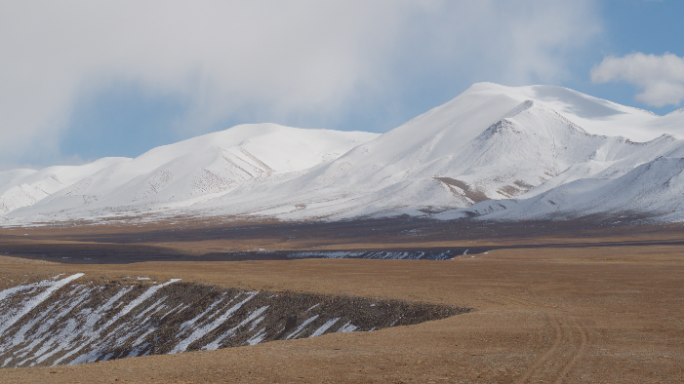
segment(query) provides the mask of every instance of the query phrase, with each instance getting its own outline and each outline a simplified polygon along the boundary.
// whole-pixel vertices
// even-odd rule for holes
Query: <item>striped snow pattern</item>
[[[210,350],[271,341],[319,336],[334,332],[364,331],[389,326],[390,322],[396,322],[398,316],[392,312],[393,319],[381,314],[370,316],[376,323],[360,325],[361,319],[369,319],[369,313],[382,306],[347,298],[336,302],[334,298],[312,295],[302,298],[298,296],[193,285],[175,279],[154,285],[148,281],[96,283],[85,278],[80,273],[60,279],[54,278],[13,287],[0,291],[0,367],[15,367],[80,364],[129,357],[200,350]]]
[[[415,260],[419,259],[430,260],[444,260],[453,258],[455,255],[450,249],[443,251],[430,252],[420,251],[312,251],[290,252],[286,254],[290,258],[352,258],[375,259],[404,259]]]

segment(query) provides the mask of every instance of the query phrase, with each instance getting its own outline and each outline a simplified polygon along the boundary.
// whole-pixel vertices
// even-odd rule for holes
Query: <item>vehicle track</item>
[[[556,308],[517,297],[507,296],[506,301],[511,304],[541,312],[546,316],[548,322],[553,324],[554,334],[554,340],[551,346],[528,368],[524,372],[514,383],[519,384],[531,383],[532,377],[545,375],[545,369],[550,368],[555,362],[563,361],[560,369],[546,381],[556,384],[562,384],[586,351],[589,338],[587,329],[578,318],[571,316]],[[572,351],[569,356],[562,353],[566,345]]]
[[[549,361],[549,360],[558,350],[561,345],[564,334],[559,319],[550,317],[550,321],[554,324],[555,339],[551,347],[538,359],[534,362],[532,366],[527,369],[524,373],[516,382],[518,384],[522,384],[527,383],[533,374],[537,373],[542,366]]]
[[[566,377],[572,369],[585,353],[588,343],[588,337],[586,328],[575,318],[570,317],[569,319],[572,326],[580,335],[580,343],[576,350],[572,355],[571,359],[565,365],[556,379],[554,383],[557,384],[561,384]]]

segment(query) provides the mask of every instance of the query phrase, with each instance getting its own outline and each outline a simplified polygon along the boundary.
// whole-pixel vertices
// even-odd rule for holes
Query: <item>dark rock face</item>
[[[210,350],[256,344],[270,341],[312,337],[334,332],[370,331],[398,325],[409,325],[442,318],[470,311],[470,309],[426,304],[352,297],[339,297],[315,294],[263,292],[221,288],[181,282],[174,280],[159,284],[141,280],[133,283],[111,282],[104,284],[88,282],[80,274],[63,278],[59,277],[13,287],[0,292],[0,366],[11,367],[46,365],[69,365],[145,355],[175,353],[197,350]]]

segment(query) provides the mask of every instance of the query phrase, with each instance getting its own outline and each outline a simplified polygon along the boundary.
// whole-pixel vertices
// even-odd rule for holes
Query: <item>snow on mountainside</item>
[[[567,219],[596,213],[622,215],[649,213],[681,221],[684,210],[684,158],[666,158],[662,157],[639,166],[627,173],[614,179],[596,178],[579,179],[570,183],[559,186],[537,196],[522,200],[494,201],[483,202],[468,209],[469,212],[492,219],[504,219],[509,220],[559,218]]]
[[[290,128],[273,124],[239,125],[227,130],[197,137],[173,144],[155,148],[132,160],[114,164],[87,175],[71,185],[53,193],[38,203],[12,213],[12,215],[41,216],[70,213],[72,217],[78,217],[121,212],[138,212],[187,206],[216,196],[245,183],[252,182],[289,173],[298,172],[335,158],[357,145],[377,136],[377,134],[361,132],[346,132]]]
[[[432,214],[469,207],[477,202],[527,196],[584,177],[607,171],[605,177],[619,177],[638,165],[667,155],[667,151],[682,145],[673,135],[681,133],[682,125],[671,122],[656,124],[653,120],[666,119],[641,110],[622,106],[557,87],[533,87],[511,88],[490,84],[477,84],[460,96],[351,151],[335,161],[313,169],[300,177],[276,184],[266,183],[255,188],[239,189],[209,204],[212,209],[234,214],[250,214],[275,215],[287,219],[322,218],[347,218],[365,215]],[[644,129],[626,137],[612,135],[619,125],[632,123],[626,134],[634,133],[638,124],[646,124]],[[590,122],[591,132],[576,122]],[[550,106],[566,111],[562,115]],[[672,128],[665,131],[654,126]],[[451,216],[462,217],[463,211]],[[646,137],[648,142],[636,142]],[[569,113],[575,110],[580,116]]]
[[[270,124],[241,126],[154,149],[133,160],[117,163],[88,175],[32,203],[32,190],[15,191],[28,202],[4,216],[8,222],[39,221],[135,213],[274,216],[283,219],[341,219],[363,216],[426,215],[438,218],[473,217],[500,219],[551,218],[620,211],[666,216],[668,220],[684,220],[678,169],[684,156],[684,112],[661,116],[554,86],[508,87],[481,82],[442,106],[435,108],[382,135],[288,128]]]
[[[0,189],[6,184],[13,180],[20,178],[25,177],[34,173],[38,171],[31,169],[13,169],[15,170],[0,171]]]
[[[21,170],[0,172],[0,209],[0,215],[13,211],[19,208],[32,205],[50,195],[76,182],[86,176],[111,166],[127,162],[129,158],[104,158],[88,164],[77,166],[59,166],[49,167],[38,171],[28,170]]]
[[[683,114],[684,114],[684,108],[679,108],[681,109],[678,109],[669,113],[668,115]]]

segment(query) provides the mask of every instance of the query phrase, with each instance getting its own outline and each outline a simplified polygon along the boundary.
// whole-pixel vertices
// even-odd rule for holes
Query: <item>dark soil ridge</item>
[[[476,254],[485,252],[494,248],[490,246],[481,247],[439,247],[405,248],[382,250],[315,250],[281,251],[227,252],[219,252],[208,253],[200,256],[184,254],[160,247],[148,246],[109,244],[2,244],[0,248],[0,254],[28,259],[49,261],[65,264],[125,264],[148,261],[247,261],[270,260],[287,260],[307,258],[348,258],[373,259],[441,260],[447,260],[465,254]]]
[[[290,292],[249,291],[181,282],[159,284],[142,280],[137,282],[115,281],[87,281],[81,277],[65,284],[65,275],[0,291],[0,367],[68,365],[140,356],[235,347],[273,341],[312,337],[335,332],[372,331],[390,327],[422,323],[472,311],[473,309],[404,301]]]
[[[446,221],[410,218],[375,219],[331,222],[269,223],[225,223],[212,221],[174,222],[149,224],[143,228],[135,225],[123,226],[46,226],[42,228],[28,228],[0,229],[0,255],[71,264],[124,264],[148,261],[233,261],[256,260],[290,260],[294,254],[309,254],[313,257],[329,257],[333,253],[366,254],[357,257],[370,258],[381,257],[382,252],[398,254],[409,252],[411,256],[404,258],[440,259],[501,249],[566,248],[633,246],[643,247],[684,244],[681,235],[681,224],[646,225],[643,218],[631,217],[592,217],[570,221],[497,222],[458,220]],[[190,242],[210,242],[205,250],[195,253],[183,246]],[[555,240],[537,243],[538,237],[549,237]],[[657,234],[657,239],[643,239],[646,234]],[[461,244],[450,245],[438,243],[461,241]],[[641,234],[640,238],[633,238],[635,233]],[[483,246],[482,241],[494,244]],[[450,255],[440,254],[448,250]]]
[[[286,251],[218,252],[209,253],[197,256],[166,249],[161,247],[130,245],[108,244],[0,244],[0,256],[4,255],[33,260],[40,260],[65,264],[127,264],[151,261],[190,261],[197,262],[242,261],[292,260],[308,258],[344,258],[367,259],[442,260],[448,260],[461,256],[481,254],[497,250],[553,248],[564,249],[580,249],[585,248],[676,246],[684,246],[684,240],[674,239],[659,239],[655,240],[588,241],[578,242],[548,242],[532,244],[480,245],[475,246],[403,248],[379,250],[308,250]]]

